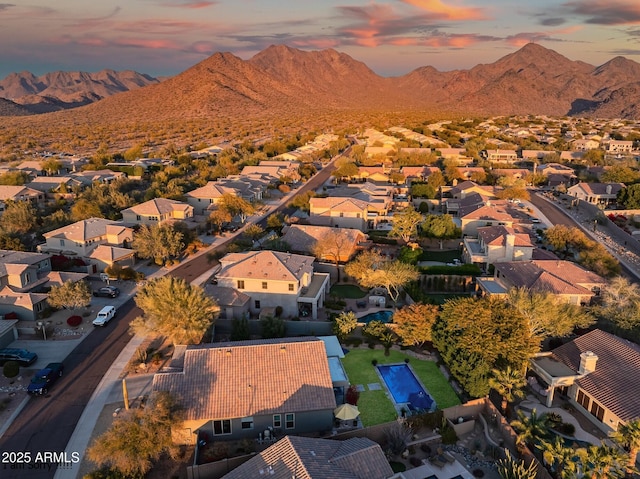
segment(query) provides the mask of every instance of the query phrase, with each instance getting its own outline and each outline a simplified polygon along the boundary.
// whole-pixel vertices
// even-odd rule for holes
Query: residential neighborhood
[[[216,142],[169,156],[146,150],[137,158],[74,156],[30,151],[0,173],[4,193],[0,218],[0,355],[16,350],[36,353],[33,365],[18,365],[18,359],[2,360],[20,369],[0,385],[0,439],[19,437],[27,414],[38,399],[59,402],[78,373],[69,362],[56,385],[41,398],[27,398],[28,379],[48,363],[71,361],[66,355],[100,337],[100,344],[118,339],[120,359],[94,365],[95,393],[74,419],[69,444],[87,452],[67,473],[79,478],[99,470],[115,470],[127,477],[155,470],[170,477],[234,478],[260,476],[330,478],[502,478],[506,467],[534,464],[540,478],[556,477],[560,454],[573,454],[586,469],[593,453],[616,456],[609,469],[626,473],[637,458],[640,438],[627,439],[640,421],[635,379],[640,373],[640,289],[640,123],[542,117],[497,117],[483,120],[448,120],[427,125],[405,125],[285,138]],[[111,448],[140,425],[154,440],[135,467],[124,471]],[[113,308],[108,322],[93,322],[103,308]],[[559,436],[568,442],[567,448],[549,454]],[[536,437],[527,428],[535,419],[542,419]]]

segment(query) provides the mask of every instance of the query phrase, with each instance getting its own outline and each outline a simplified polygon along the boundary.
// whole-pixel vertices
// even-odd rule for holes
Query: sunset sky
[[[490,63],[532,41],[555,50],[571,59],[599,65],[618,55],[640,62],[640,0],[493,0],[182,0],[7,0],[11,3],[0,3],[0,79],[12,72],[27,70],[37,74],[58,70],[96,71],[106,68],[118,70],[131,69],[156,76],[177,74],[217,51],[228,51],[246,59],[272,44],[284,44],[305,50],[333,48],[365,63],[377,73],[386,76],[402,75],[420,66],[431,65],[442,71],[470,67],[480,63]]]

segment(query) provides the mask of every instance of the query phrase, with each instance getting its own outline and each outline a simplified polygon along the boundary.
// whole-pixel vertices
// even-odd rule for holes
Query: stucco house
[[[118,179],[125,178],[127,177],[126,173],[105,169],[103,170],[96,170],[94,171],[90,170],[72,173],[71,176],[87,186],[91,186],[95,183],[104,184],[109,184]]]
[[[208,216],[215,206],[225,194],[237,196],[251,202],[262,199],[262,195],[267,187],[268,181],[250,177],[245,178],[235,175],[236,176],[221,179],[217,181],[209,181],[206,185],[184,194],[188,204],[193,207],[195,215],[199,215]]]
[[[510,227],[522,221],[521,216],[509,202],[502,200],[487,201],[483,204],[476,204],[469,207],[461,207],[458,212],[458,216],[460,216],[462,235],[477,236],[479,227],[503,225]]]
[[[369,207],[369,203],[358,199],[346,197],[332,197],[323,198],[313,197],[309,200],[310,205],[309,218],[309,223],[346,228],[353,228],[364,232],[368,229]]]
[[[171,432],[176,444],[194,444],[198,440],[209,441],[213,440],[258,439],[260,433],[271,428],[275,436],[332,430],[336,401],[323,340],[312,337],[298,337],[221,343],[193,346],[187,346],[182,357],[172,361],[170,371],[157,373],[153,380],[153,391],[169,391],[185,409],[183,423]]]
[[[488,149],[490,150],[482,150],[481,154],[484,158],[491,162],[498,163],[506,163],[510,164],[518,161],[518,156],[516,151],[510,150],[495,149],[497,150]]]
[[[218,286],[234,289],[250,297],[249,310],[252,315],[259,316],[263,308],[282,308],[282,317],[307,317],[317,319],[318,309],[323,307],[325,298],[330,288],[329,274],[313,272],[314,257],[273,251],[252,251],[239,253],[229,253],[220,259],[221,269],[217,276]]]
[[[43,234],[46,242],[38,246],[39,251],[73,256],[77,255],[85,259],[94,266],[91,272],[96,272],[104,269],[105,265],[117,263],[123,266],[133,265],[135,252],[127,248],[133,240],[133,230],[118,222],[101,218],[89,218]]]
[[[463,259],[465,263],[471,263],[476,264],[485,269],[490,265],[499,262],[522,261],[531,260],[533,251],[535,247],[531,240],[530,235],[525,232],[517,232],[514,228],[502,225],[498,225],[478,228],[478,234],[477,238],[466,236],[463,241]]]
[[[367,438],[354,437],[343,441],[329,439],[294,436],[287,436],[222,477],[222,479],[237,479],[256,478],[262,475],[275,479],[289,479],[294,478],[321,479],[333,478],[348,479],[387,479],[393,475],[393,471],[380,445]]]
[[[640,417],[640,397],[637,393],[637,386],[640,382],[640,346],[604,331],[596,329],[573,340],[549,352],[540,353],[530,359],[531,370],[535,373],[538,392],[545,396],[547,406],[551,406],[556,392],[568,397],[571,403],[603,431],[607,433],[618,428],[621,423],[626,423]]]
[[[517,261],[494,263],[494,276],[490,278],[477,278],[476,282],[480,291],[488,295],[505,295],[512,288],[524,288],[532,292],[549,293],[554,295],[561,300],[573,304],[589,304],[593,297],[599,295],[606,285],[606,280],[597,274],[585,269],[573,262],[560,260],[533,260],[529,261]]]
[[[580,200],[588,202],[592,204],[601,204],[606,206],[616,202],[618,192],[626,186],[622,183],[589,183],[581,182],[568,188],[567,193],[571,196]]]
[[[46,197],[43,192],[24,186],[0,185],[0,213],[6,209],[6,205],[8,201],[19,202],[30,202],[35,207],[39,207],[45,204]]]
[[[156,198],[135,206],[122,210],[122,222],[126,224],[135,225],[150,225],[159,224],[172,221],[184,221],[192,218],[194,213],[194,207],[181,201],[163,198]]]

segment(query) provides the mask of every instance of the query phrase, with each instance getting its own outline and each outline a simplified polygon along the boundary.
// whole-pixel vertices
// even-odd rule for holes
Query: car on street
[[[111,305],[102,308],[98,313],[96,317],[92,323],[95,326],[105,326],[109,321],[115,317],[117,311],[115,307]]]
[[[0,349],[0,366],[9,361],[16,361],[21,366],[28,366],[32,364],[36,361],[38,357],[36,353],[31,352],[24,349],[9,348]]]
[[[27,388],[27,393],[35,395],[46,395],[51,385],[53,385],[63,373],[64,367],[62,363],[55,362],[47,364],[47,366],[36,373],[31,380]]]
[[[93,296],[96,297],[109,297],[114,298],[120,295],[120,291],[117,287],[111,286],[105,286],[93,291]]]

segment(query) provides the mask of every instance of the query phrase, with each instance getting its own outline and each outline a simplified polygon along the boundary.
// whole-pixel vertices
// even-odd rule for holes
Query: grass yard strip
[[[357,286],[349,284],[338,284],[333,286],[330,290],[330,294],[338,296],[342,298],[353,299],[357,299],[365,297],[367,294],[367,292],[362,290]]]
[[[369,391],[367,385],[371,383],[382,383],[372,363],[375,358],[379,364],[402,363],[409,356],[400,351],[392,350],[389,356],[384,356],[384,350],[358,349],[349,352],[342,361],[348,377],[351,384],[359,384],[364,385],[366,390],[360,393],[358,405],[361,412],[361,419],[364,426],[370,426],[394,420],[397,416],[392,402],[386,395],[384,385],[380,391]],[[435,400],[438,408],[445,408],[461,403],[445,377],[441,373],[435,362],[410,358],[411,366],[421,381]]]

